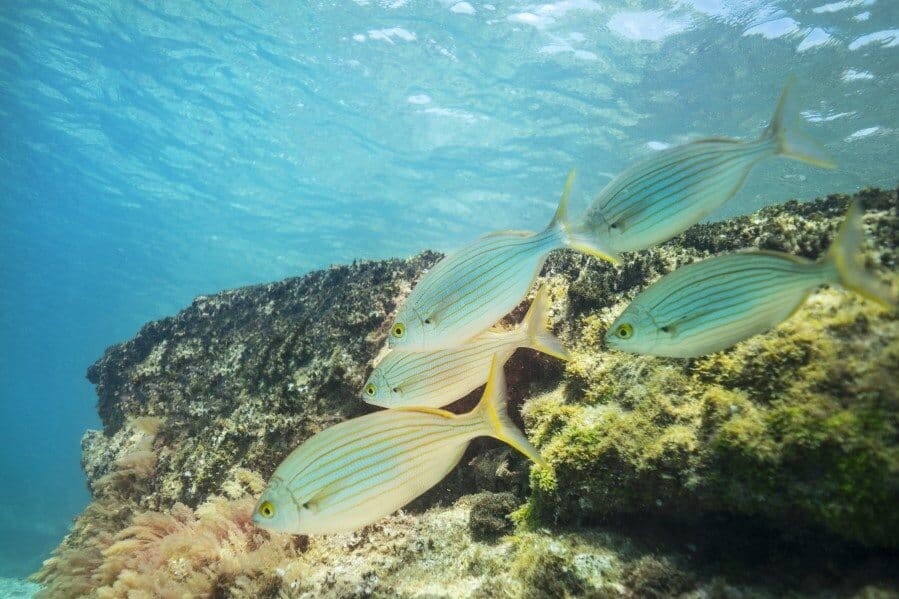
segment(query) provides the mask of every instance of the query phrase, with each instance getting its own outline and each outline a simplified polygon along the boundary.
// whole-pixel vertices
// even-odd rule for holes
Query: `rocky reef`
[[[354,534],[312,538],[268,534],[251,525],[253,499],[282,458],[310,435],[336,422],[372,410],[358,396],[366,374],[384,342],[391,315],[423,272],[441,257],[429,251],[413,258],[339,266],[285,281],[200,297],[178,315],[147,324],[134,339],[111,348],[87,372],[97,389],[104,430],[85,434],[82,461],[94,499],[38,575],[46,597],[364,597],[368,596],[441,597],[724,597],[807,596],[895,596],[899,582],[899,316],[839,288],[820,289],[788,322],[728,350],[692,360],[661,359],[608,352],[601,341],[605,330],[639,290],[679,265],[725,251],[758,246],[818,259],[830,242],[851,198],[834,196],[808,203],[788,202],[740,218],[697,226],[659,248],[628,255],[618,266],[566,251],[554,252],[540,276],[552,292],[554,330],[574,355],[568,364],[522,349],[506,365],[513,412],[552,467],[534,469],[498,441],[477,440],[451,475],[405,510]],[[896,191],[866,190],[867,266],[894,278],[899,232]],[[473,406],[477,393],[449,407],[457,412]],[[524,303],[507,320],[521,319]]]

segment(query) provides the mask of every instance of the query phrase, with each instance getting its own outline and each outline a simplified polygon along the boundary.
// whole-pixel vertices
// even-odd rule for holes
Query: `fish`
[[[643,250],[672,238],[710,214],[736,194],[755,165],[771,156],[782,156],[824,168],[835,168],[835,163],[814,142],[795,130],[792,124],[798,118],[786,116],[791,81],[782,90],[773,118],[758,140],[748,142],[727,138],[708,138],[657,152],[650,158],[628,168],[614,178],[597,194],[573,229],[575,235],[593,239],[593,243],[615,258],[619,258],[621,252]]]
[[[442,407],[466,395],[487,381],[493,355],[503,365],[518,347],[528,347],[564,360],[570,359],[568,352],[546,326],[550,304],[545,284],[538,291],[520,326],[513,330],[489,330],[475,337],[460,347],[429,352],[408,352],[393,349],[377,364],[363,388],[362,397],[367,403],[388,408],[408,406]]]
[[[863,208],[856,202],[849,209],[837,235],[823,259],[815,261],[776,251],[757,250],[721,255],[682,267],[664,276],[639,294],[613,323],[604,336],[610,348],[634,353],[677,358],[691,358],[723,350],[743,340],[773,328],[796,312],[812,291],[824,284],[833,283],[854,291],[891,309],[895,309],[897,302],[890,289],[871,274],[864,271],[859,255],[864,236],[862,221]]]
[[[432,351],[460,346],[491,327],[523,300],[550,252],[563,247],[611,260],[600,246],[573,231],[567,212],[568,195],[575,175],[573,169],[567,179],[558,208],[551,222],[542,232],[500,231],[479,238],[438,262],[416,285],[398,311],[390,328],[388,343],[389,348],[409,351]]]
[[[491,362],[489,378],[480,402],[471,412],[459,415],[440,409],[421,407],[408,407],[384,410],[339,423],[314,435],[296,449],[278,466],[253,511],[253,522],[263,529],[296,534],[330,534],[357,530],[399,509],[440,481],[458,463],[470,441],[478,436],[492,436],[507,443],[542,467],[548,466],[537,450],[509,418],[506,408],[506,386],[502,366],[495,356]]]

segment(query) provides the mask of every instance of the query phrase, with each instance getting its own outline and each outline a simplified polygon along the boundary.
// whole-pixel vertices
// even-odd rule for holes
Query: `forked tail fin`
[[[480,403],[475,407],[472,413],[481,418],[486,428],[484,434],[494,437],[510,445],[539,465],[548,467],[547,463],[540,455],[538,451],[511,420],[508,415],[506,406],[507,400],[506,384],[502,365],[494,355],[492,361],[491,368],[486,387]]]
[[[823,168],[835,168],[836,164],[819,144],[799,132],[797,126],[798,118],[794,115],[786,116],[789,92],[793,83],[792,76],[782,90],[775,112],[768,126],[762,134],[763,139],[772,138],[776,144],[776,153],[797,160]]]
[[[865,270],[859,259],[864,236],[862,221],[863,210],[860,202],[856,201],[851,204],[838,233],[829,250],[826,258],[834,267],[838,276],[838,283],[844,287],[852,290],[887,307],[895,309],[897,305],[897,299],[888,287],[880,282],[877,278]]]
[[[526,346],[563,360],[570,360],[570,354],[562,345],[558,338],[554,336],[547,326],[549,315],[550,303],[547,285],[542,285],[535,296],[522,322],[521,331],[525,339]]]
[[[597,245],[590,235],[580,231],[570,222],[568,214],[568,203],[570,192],[575,176],[575,171],[573,168],[569,173],[560,201],[554,216],[547,228],[557,230],[561,236],[562,242],[565,246],[582,253],[593,256],[617,264],[620,260],[618,256],[605,250]]]

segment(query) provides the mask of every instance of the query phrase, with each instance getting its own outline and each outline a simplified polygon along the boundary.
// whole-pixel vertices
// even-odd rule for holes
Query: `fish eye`
[[[633,329],[632,325],[626,323],[619,326],[616,331],[617,336],[622,339],[627,339],[633,336]]]
[[[393,389],[392,387],[392,392],[395,393],[399,393],[399,389],[398,387],[394,387]]]
[[[403,338],[405,331],[405,327],[403,323],[396,323],[393,328],[391,332],[394,337],[399,338]]]
[[[430,325],[432,321],[431,320],[430,318],[426,318],[424,321],[424,323]]]
[[[371,383],[370,383],[365,386],[364,392],[369,396],[374,396],[376,391],[376,386]]]
[[[269,501],[265,501],[259,506],[258,513],[265,518],[270,519],[274,517],[276,511],[274,505]]]

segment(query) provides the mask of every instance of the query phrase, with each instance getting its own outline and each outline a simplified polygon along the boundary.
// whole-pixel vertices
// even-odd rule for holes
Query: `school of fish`
[[[388,353],[376,364],[361,391],[362,400],[387,409],[348,420],[315,434],[293,451],[277,468],[254,509],[253,522],[265,529],[296,534],[324,534],[355,531],[403,507],[440,481],[458,463],[472,438],[489,435],[506,442],[541,467],[550,467],[507,415],[503,365],[518,347],[528,347],[566,361],[569,353],[547,327],[550,301],[546,287],[538,290],[521,324],[514,330],[492,328],[525,298],[551,250],[567,248],[617,263],[621,252],[640,251],[670,239],[701,220],[735,195],[756,163],[777,154],[829,169],[835,165],[816,145],[791,128],[792,122],[785,117],[790,84],[783,90],[770,123],[758,140],[704,139],[662,151],[620,173],[601,190],[578,221],[569,219],[567,203],[575,172],[569,173],[556,214],[543,232],[499,231],[476,240],[440,261],[418,282],[396,315],[388,334]],[[716,256],[679,268],[650,285],[635,298],[605,333],[606,344],[614,350],[685,359],[719,351],[774,327],[791,316],[818,285],[835,283],[894,309],[898,300],[858,263],[863,237],[861,206],[852,205],[827,255],[817,262],[784,253],[756,250]],[[480,403],[469,413],[458,415],[440,408],[486,384]]]

